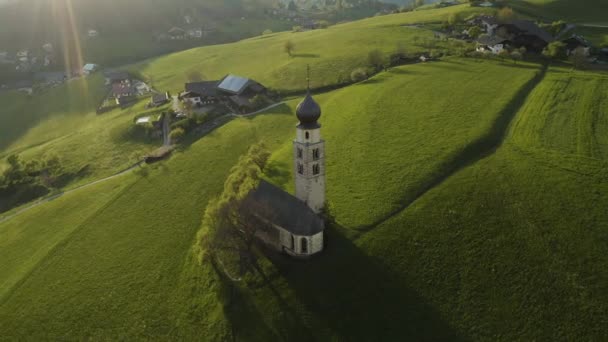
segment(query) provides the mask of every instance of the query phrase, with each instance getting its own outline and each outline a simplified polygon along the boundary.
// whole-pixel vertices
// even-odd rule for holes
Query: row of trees
[[[253,247],[259,232],[271,229],[268,219],[272,217],[272,211],[267,207],[250,199],[247,195],[257,187],[262,176],[262,171],[266,165],[270,155],[267,149],[261,143],[251,147],[245,156],[240,158],[237,164],[231,171],[224,185],[224,189],[221,195],[209,204],[204,215],[202,227],[198,237],[201,253],[200,258],[209,258],[224,269],[230,276],[235,274],[242,275],[256,267],[256,254]],[[262,221],[261,216],[267,219]]]
[[[582,47],[579,47],[572,51],[568,54],[567,48],[565,43],[558,41],[556,41],[549,44],[542,52],[543,56],[551,60],[562,60],[568,58],[573,64],[575,68],[580,69],[585,69],[588,65],[588,55],[586,49]]]
[[[8,166],[0,176],[0,212],[8,210],[14,207],[32,200],[48,193],[54,188],[58,188],[63,186],[75,175],[65,171],[58,157],[52,156],[46,158],[42,160],[23,161],[19,155],[12,155],[7,158]]]

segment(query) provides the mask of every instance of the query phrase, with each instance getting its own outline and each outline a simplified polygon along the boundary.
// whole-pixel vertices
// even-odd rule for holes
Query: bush
[[[185,133],[186,133],[184,129],[180,127],[173,129],[170,133],[170,135],[169,135],[172,141],[178,141],[182,139],[185,135]]]
[[[317,22],[317,27],[321,29],[324,29],[329,27],[330,25],[330,23],[326,20],[321,20]]]
[[[301,32],[303,31],[303,27],[301,26],[293,26],[292,31],[293,32]]]
[[[363,68],[358,68],[354,70],[353,70],[351,74],[351,80],[354,82],[360,82],[367,79],[368,77],[366,70]]]
[[[196,120],[191,118],[185,118],[171,124],[171,126],[170,126],[172,130],[175,129],[180,128],[184,130],[186,132],[190,131],[196,123]]]
[[[258,94],[253,97],[251,101],[255,108],[256,109],[260,109],[266,106],[268,102],[268,100],[265,96],[261,95]]]
[[[376,49],[369,52],[368,57],[368,63],[373,69],[377,71],[381,70],[384,66],[384,58],[381,51]]]

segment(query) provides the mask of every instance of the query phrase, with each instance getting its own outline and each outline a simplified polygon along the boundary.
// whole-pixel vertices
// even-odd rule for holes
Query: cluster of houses
[[[15,71],[24,72],[28,72],[47,67],[53,64],[55,59],[54,48],[51,43],[45,43],[42,47],[39,52],[34,52],[26,49],[15,52],[17,53],[12,54],[7,51],[0,51],[0,65],[9,65],[13,66]]]
[[[493,54],[499,54],[504,50],[525,48],[527,52],[540,53],[551,43],[555,41],[562,41],[565,45],[567,54],[569,55],[579,48],[583,48],[587,56],[589,56],[593,47],[591,43],[583,37],[575,34],[562,38],[557,38],[553,36],[534,22],[529,20],[512,20],[507,23],[502,23],[494,16],[483,15],[475,18],[467,23],[480,27],[484,33],[477,40],[477,52],[489,52]]]
[[[103,72],[105,79],[106,85],[110,87],[111,90],[110,94],[110,98],[114,101],[116,105],[125,106],[137,100],[137,97],[148,94],[152,91],[149,86],[143,82],[132,78],[129,73],[122,71],[108,70]]]
[[[259,83],[250,79],[234,75],[228,75],[220,80],[214,81],[206,81],[186,83],[184,92],[179,94],[179,98],[183,103],[187,103],[194,107],[213,107],[219,104],[222,104],[232,109],[236,109],[239,112],[246,112],[257,108],[254,99],[258,95],[262,96],[266,95],[267,89]]]

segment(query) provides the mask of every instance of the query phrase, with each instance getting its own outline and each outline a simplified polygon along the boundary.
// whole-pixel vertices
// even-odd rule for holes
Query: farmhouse
[[[500,37],[511,42],[513,46],[517,48],[524,47],[529,51],[534,52],[541,52],[549,43],[553,41],[553,37],[546,31],[542,29],[532,21],[526,20],[513,20],[510,24],[500,24],[496,30],[496,36]]]
[[[494,54],[498,54],[504,50],[508,46],[509,41],[502,38],[494,36],[481,35],[477,41],[477,46],[476,51],[481,52],[489,51]]]
[[[112,93],[117,105],[123,105],[133,101],[136,94],[136,90],[133,87],[129,81],[118,83],[114,83],[112,86]]]
[[[568,56],[572,54],[576,49],[580,47],[584,49],[586,57],[590,55],[590,49],[592,48],[592,44],[583,37],[578,35],[573,35],[570,37],[561,41],[566,45],[566,52]]]
[[[182,40],[186,38],[186,32],[184,29],[177,27],[173,27],[168,31],[168,35],[171,40]]]
[[[179,99],[196,106],[213,105],[221,102],[228,103],[239,110],[244,111],[254,108],[255,106],[252,100],[255,96],[266,92],[266,88],[257,82],[243,77],[232,75],[228,75],[219,81],[207,81],[188,83],[185,84],[185,91],[179,94]]]
[[[232,75],[228,75],[219,82],[217,89],[220,95],[227,96],[232,103],[238,107],[241,111],[253,108],[255,106],[251,101],[256,95],[263,94],[267,89],[258,82],[243,77]]]
[[[98,70],[98,65],[96,64],[89,63],[85,65],[84,66],[82,71],[83,75],[89,75]]]
[[[169,102],[170,98],[169,93],[167,92],[165,93],[156,93],[152,95],[150,105],[154,107],[156,107],[160,106]]]
[[[321,138],[320,130],[321,126],[318,121],[321,115],[321,109],[309,93],[296,109],[296,113],[299,123],[296,127],[296,137],[293,143],[295,178],[295,197],[279,188],[265,181],[261,181],[257,189],[251,192],[247,197],[261,206],[272,209],[272,214],[267,214],[260,210],[261,215],[272,215],[271,217],[262,217],[262,219],[272,222],[273,230],[267,233],[262,233],[260,237],[278,250],[298,258],[305,258],[323,251],[325,223],[319,214],[325,207],[325,163],[324,142]]]
[[[193,105],[198,106],[208,105],[217,103],[219,100],[218,96],[217,87],[220,81],[204,81],[200,82],[186,83],[185,86],[185,91],[178,96],[182,101],[187,102]]]
[[[131,77],[130,76],[127,72],[111,70],[109,71],[104,71],[105,82],[107,86],[108,85],[109,85],[117,83],[130,82]]]

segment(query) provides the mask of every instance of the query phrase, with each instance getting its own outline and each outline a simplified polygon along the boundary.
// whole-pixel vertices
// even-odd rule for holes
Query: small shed
[[[87,64],[85,64],[82,71],[84,75],[89,75],[97,71],[99,66],[97,64],[89,63]]]

